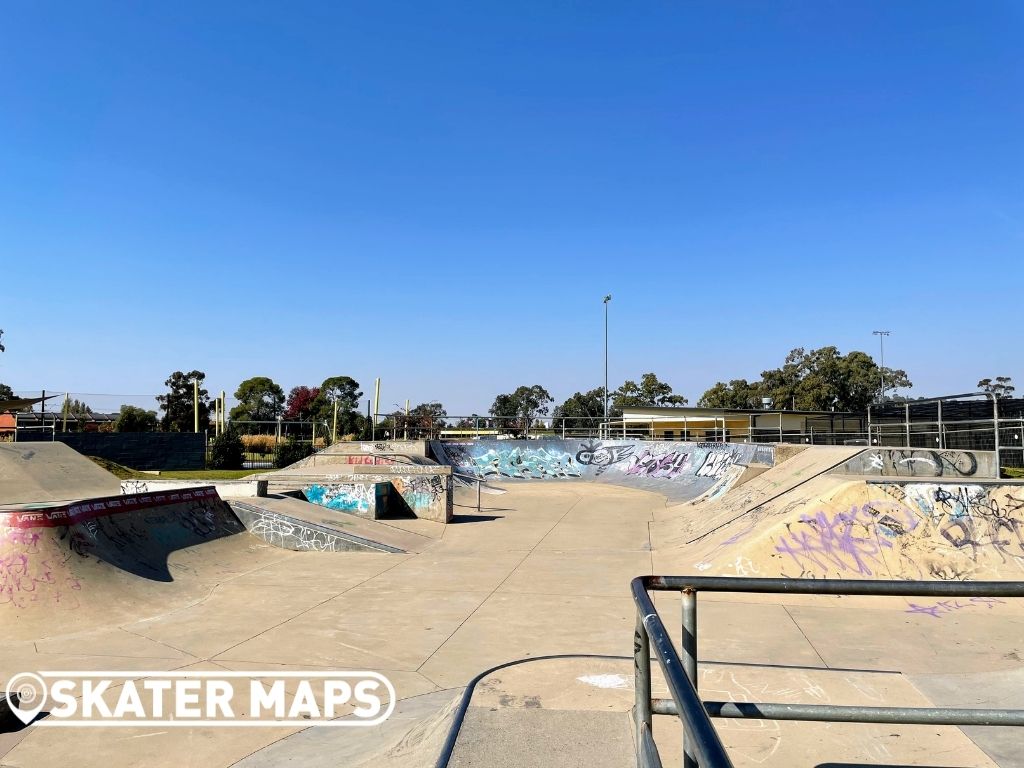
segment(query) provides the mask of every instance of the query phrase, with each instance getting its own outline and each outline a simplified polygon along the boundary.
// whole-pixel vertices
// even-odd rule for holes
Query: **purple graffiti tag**
[[[784,536],[776,546],[776,551],[791,556],[805,571],[809,565],[826,572],[832,568],[842,571],[852,571],[862,575],[873,575],[872,567],[879,564],[883,549],[892,548],[891,542],[870,535],[868,527],[870,521],[862,521],[858,514],[858,509],[855,505],[849,512],[840,512],[830,519],[825,512],[818,512],[814,517],[803,515],[799,523],[787,525],[788,536]],[[795,525],[806,525],[808,529],[793,530]],[[859,535],[858,529],[863,529],[864,535]]]

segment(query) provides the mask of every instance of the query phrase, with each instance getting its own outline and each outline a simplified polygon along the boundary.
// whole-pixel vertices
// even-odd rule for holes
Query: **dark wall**
[[[199,433],[57,433],[52,436],[82,454],[106,459],[133,469],[144,470],[201,470],[205,468],[205,434]],[[18,440],[51,440],[51,433],[41,431],[26,431],[18,433]]]

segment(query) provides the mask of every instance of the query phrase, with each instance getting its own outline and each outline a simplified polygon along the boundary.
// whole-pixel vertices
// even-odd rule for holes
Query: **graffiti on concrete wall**
[[[248,521],[249,532],[274,546],[286,549],[300,551],[334,552],[347,550],[352,548],[349,542],[320,528],[304,524],[300,521],[255,508],[253,508]]]
[[[333,510],[360,513],[369,513],[375,500],[375,487],[371,484],[349,483],[336,483],[329,482],[321,484],[314,484],[303,489],[308,501]]]
[[[645,477],[657,477],[672,479],[690,470],[692,465],[692,456],[690,452],[673,451],[661,454],[656,454],[647,449],[632,458],[625,470],[625,475]]]
[[[444,495],[444,485],[438,475],[413,475],[411,476],[398,476],[391,478],[392,485],[408,505],[414,511],[435,506],[443,501]]]
[[[632,456],[636,446],[635,444],[606,444],[600,441],[583,443],[576,455],[576,460],[580,465],[596,467],[595,474],[600,475],[609,467]]]
[[[618,477],[671,480],[685,476],[715,480],[721,479],[735,464],[772,463],[774,455],[773,447],[747,444],[595,441],[552,440],[539,445],[528,441],[482,441],[467,444],[433,443],[434,454],[460,471],[484,477],[528,478],[533,479]]]
[[[581,477],[581,471],[573,456],[567,452],[541,447],[513,447],[508,449],[490,449],[480,455],[473,458],[473,468],[480,477],[498,477],[535,479]]]
[[[1012,488],[990,489],[977,485],[920,484],[884,487],[886,497],[837,511],[824,510],[800,516],[799,521],[787,524],[785,533],[774,539],[774,551],[797,570],[784,569],[784,575],[819,578],[859,576],[864,577],[910,576],[918,578],[965,579],[986,559],[998,565],[1012,564],[1024,571],[1024,493],[1016,494]]]
[[[977,475],[994,477],[993,470],[986,455],[968,451],[911,449],[874,449],[865,451],[846,462],[840,470],[847,473],[907,477],[927,477],[969,478]],[[978,459],[984,455],[985,467]]]

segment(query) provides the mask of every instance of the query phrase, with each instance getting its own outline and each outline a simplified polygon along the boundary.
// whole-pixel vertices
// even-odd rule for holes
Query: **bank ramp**
[[[64,444],[57,442],[28,442],[24,443],[0,443],[0,505],[78,500],[119,494],[120,490],[120,479],[100,467],[91,460]]]

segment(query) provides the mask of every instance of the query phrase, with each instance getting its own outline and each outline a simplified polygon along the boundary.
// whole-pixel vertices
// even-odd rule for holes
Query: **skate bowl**
[[[431,441],[430,448],[440,463],[450,465],[456,472],[486,480],[588,481],[615,484],[658,493],[675,502],[689,500],[706,495],[716,496],[724,493],[746,474],[750,476],[773,465],[775,461],[775,446],[765,444],[595,440],[482,440],[462,443]]]

